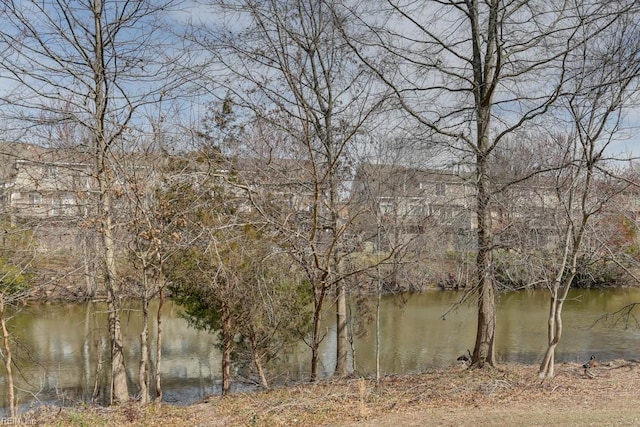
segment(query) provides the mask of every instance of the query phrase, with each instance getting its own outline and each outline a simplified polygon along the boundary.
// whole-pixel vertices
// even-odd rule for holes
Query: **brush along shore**
[[[232,394],[228,396],[211,396],[200,402],[186,406],[174,406],[166,403],[141,406],[133,402],[115,407],[94,407],[42,408],[23,416],[22,422],[50,426],[353,426],[399,426],[448,425],[455,426],[500,425],[529,426],[552,425],[596,426],[611,425],[640,425],[640,361],[616,360],[602,362],[587,375],[581,362],[558,364],[555,378],[541,381],[537,375],[537,366],[509,364],[490,369],[477,370],[458,365],[411,375],[387,376],[378,381],[367,378],[350,378],[302,384],[258,392]]]

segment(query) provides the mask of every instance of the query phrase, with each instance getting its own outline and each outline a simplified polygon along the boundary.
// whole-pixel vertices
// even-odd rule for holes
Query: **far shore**
[[[73,286],[66,287],[42,288],[20,299],[20,303],[59,303],[106,302],[107,298],[106,293],[100,292],[93,295],[88,295],[84,291]],[[464,292],[467,288],[451,286],[444,284],[429,283],[417,288],[403,289],[383,289],[381,294],[387,296],[409,293],[437,291],[455,291]],[[601,286],[579,289],[598,289],[633,288],[640,287],[640,282],[638,283],[626,283],[622,285]],[[500,289],[499,292],[520,292],[530,290],[545,289],[538,287],[525,287],[517,289]],[[119,295],[120,299],[125,300],[127,299],[134,300],[140,297],[130,292],[122,291]],[[376,295],[376,291],[361,291],[359,295]],[[169,290],[165,290],[164,298],[171,298],[171,294]]]

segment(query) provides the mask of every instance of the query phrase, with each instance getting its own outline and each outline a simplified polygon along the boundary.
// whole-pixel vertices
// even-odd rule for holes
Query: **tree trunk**
[[[562,319],[562,310],[575,274],[577,261],[577,250],[580,246],[581,238],[586,221],[583,216],[583,222],[578,232],[577,239],[573,241],[572,237],[573,228],[570,220],[567,224],[564,233],[564,240],[563,255],[552,285],[550,308],[548,323],[548,345],[539,369],[539,378],[552,378],[555,374],[555,349],[560,340],[563,328]],[[571,193],[569,206],[572,206],[573,195]],[[568,270],[570,275],[563,277]]]
[[[563,279],[561,285],[557,280],[554,285],[555,287],[552,292],[548,325],[548,345],[539,369],[539,378],[553,378],[555,374],[555,350],[561,338],[563,330],[562,312],[564,302],[568,295],[572,281],[575,276],[575,267],[572,267],[569,276]],[[558,281],[564,272],[564,267],[558,274]],[[578,256],[574,254],[573,259],[574,266]]]
[[[123,349],[123,338],[121,329],[120,314],[121,310],[117,287],[117,273],[115,261],[115,244],[113,236],[113,226],[111,220],[111,199],[108,193],[107,186],[104,181],[105,176],[99,176],[100,194],[100,206],[102,210],[102,227],[103,249],[105,269],[105,286],[107,295],[109,331],[111,346],[111,404],[127,402],[129,395]]]
[[[250,338],[252,351],[252,356],[253,362],[257,372],[260,379],[261,384],[264,389],[268,389],[269,385],[266,377],[262,363],[262,358],[259,351],[256,335],[252,333]]]
[[[160,373],[162,357],[162,311],[164,300],[163,284],[161,282],[159,292],[159,299],[157,313],[157,327],[156,350],[155,377],[155,389],[156,395],[155,402],[161,402],[163,394],[161,384],[161,377]]]
[[[116,281],[115,246],[111,221],[111,202],[109,196],[105,190],[101,198],[101,206],[103,210],[103,229],[102,233],[103,239],[103,246],[105,261],[105,287],[107,292],[108,316],[109,327],[111,346],[111,372],[112,376],[111,397],[111,404],[116,403],[125,403],[129,398],[129,394],[127,380],[127,374],[125,366],[123,350],[124,343],[121,329],[120,314],[121,310]],[[105,185],[101,183],[101,189]]]
[[[10,417],[15,419],[17,415],[15,395],[15,389],[12,371],[12,352],[10,344],[8,330],[6,325],[4,295],[0,292],[0,326],[2,330],[3,338],[3,347],[6,354],[5,361],[5,367],[7,374],[7,388]]]
[[[479,293],[478,300],[477,329],[476,340],[472,357],[472,366],[482,368],[486,365],[495,366],[495,343],[496,309],[495,291],[492,268],[492,258],[491,254],[492,246],[491,214],[489,203],[490,198],[489,179],[487,174],[488,166],[488,154],[486,154],[488,143],[488,135],[485,135],[480,140],[476,163],[477,171],[477,227],[478,249],[476,263],[478,286]],[[480,130],[484,129],[485,134],[487,129],[479,125]]]
[[[547,348],[539,369],[539,378],[552,378],[555,374],[555,350],[562,334],[562,322],[561,315],[563,302],[558,300],[557,295],[557,289],[555,289],[551,298],[548,325],[548,346]]]
[[[495,334],[496,314],[495,291],[492,281],[487,277],[481,278],[480,289],[480,295],[478,301],[478,315],[476,339],[472,360],[472,367],[484,368],[486,364],[491,366],[495,366]]]
[[[317,380],[319,359],[319,346],[322,340],[320,333],[320,327],[322,316],[322,310],[323,294],[314,296],[314,310],[312,322],[311,341],[310,345],[311,351],[311,365],[310,382],[313,382]],[[324,293],[324,290],[320,291],[314,291]]]
[[[346,294],[343,280],[336,283],[336,326],[337,330],[336,357],[337,355],[336,365],[334,373],[335,376],[342,377],[348,375],[348,346],[347,314],[346,299]]]
[[[313,322],[313,326],[311,348],[311,365],[310,382],[316,382],[318,374],[319,352],[319,342],[318,338],[317,325],[318,321],[314,318]]]
[[[231,314],[229,308],[223,304],[222,309],[222,365],[222,395],[226,395],[230,392],[231,376],[231,357],[233,336]]]
[[[381,337],[381,324],[380,320],[381,314],[381,301],[382,295],[381,288],[380,263],[378,259],[377,272],[377,293],[376,297],[375,320],[376,325],[375,328],[375,348],[376,370],[376,382],[379,382],[381,378],[380,361]]]
[[[149,321],[148,317],[149,301],[145,292],[142,301],[142,330],[140,336],[140,358],[138,379],[140,390],[140,403],[144,405],[150,402],[149,387],[149,367],[150,361],[148,340],[149,342],[148,325]]]
[[[128,402],[129,397],[126,368],[125,367],[123,349],[123,339],[120,320],[120,305],[119,300],[115,297],[113,292],[108,289],[108,296],[109,326],[111,345],[111,372],[112,376],[111,397],[111,404]]]

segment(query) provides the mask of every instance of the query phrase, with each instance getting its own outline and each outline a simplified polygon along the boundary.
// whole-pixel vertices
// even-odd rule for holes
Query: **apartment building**
[[[446,170],[426,170],[394,165],[385,165],[365,163],[358,168],[354,181],[349,207],[362,212],[357,221],[357,226],[364,239],[373,242],[383,234],[384,239],[413,239],[420,235],[438,239],[444,249],[453,250],[473,246],[473,235],[477,227],[474,175],[470,172]],[[559,181],[552,176],[539,175],[524,181],[509,182],[505,179],[492,181],[492,197],[490,208],[493,230],[497,245],[507,248],[513,246],[518,241],[527,241],[528,245],[541,247],[551,245],[557,238],[559,227],[566,215],[566,195],[571,183]],[[630,183],[633,179],[625,180],[603,179],[595,183],[592,192],[586,200],[587,208],[591,207],[597,211],[596,223],[600,226],[613,221],[613,217],[624,217],[635,225],[640,208],[640,194]],[[578,214],[579,206],[574,204],[573,210]],[[608,203],[601,209],[597,208],[604,201]]]
[[[92,190],[91,168],[90,164],[67,150],[58,150],[23,144],[1,144],[0,149],[0,156],[2,163],[0,170],[0,212],[15,218],[45,219],[50,218],[79,218],[87,215],[89,210],[89,200]]]

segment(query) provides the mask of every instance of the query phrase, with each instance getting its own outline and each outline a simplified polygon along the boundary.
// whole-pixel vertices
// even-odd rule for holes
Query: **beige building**
[[[15,218],[31,219],[64,218],[69,219],[86,217],[89,212],[89,198],[92,189],[91,168],[90,164],[73,158],[68,150],[57,150],[22,144],[0,144],[0,160],[2,164],[0,171],[0,212]]]
[[[378,232],[382,229],[383,237],[402,243],[399,238],[414,239],[417,235],[434,236],[445,250],[472,249],[475,230],[477,226],[475,208],[476,204],[473,174],[443,170],[423,170],[399,166],[366,164],[360,166],[356,173],[350,200],[350,209],[356,209],[362,212],[357,221],[358,229],[364,240],[372,242],[379,238]],[[494,181],[493,195],[490,207],[493,227],[497,245],[507,248],[526,241],[531,246],[547,246],[557,239],[559,227],[566,215],[563,204],[566,200],[566,190],[552,177],[538,176],[522,182],[505,184]],[[608,203],[597,211],[597,220],[592,223],[601,225],[614,220],[606,218],[624,216],[634,223],[640,210],[640,195],[627,183],[634,180],[598,182],[586,204],[596,209],[605,198]]]
[[[378,238],[379,228],[387,239],[393,238],[397,240],[402,236],[406,239],[410,239],[417,235],[430,234],[446,232],[449,240],[446,245],[453,245],[457,235],[466,236],[476,227],[474,190],[467,174],[460,174],[439,170],[422,170],[398,166],[365,164],[358,168],[353,184],[350,200],[350,209],[361,212],[357,219],[357,227],[364,240],[372,241]]]
[[[461,239],[468,243],[477,226],[475,214],[475,189],[472,173],[447,170],[424,170],[399,166],[363,163],[358,168],[350,186],[350,194],[338,215],[354,223],[359,240],[372,242],[379,238],[380,229],[389,238],[410,239],[417,235],[438,235],[445,247],[455,249]],[[91,217],[91,198],[95,182],[92,177],[92,164],[80,154],[61,149],[49,149],[23,144],[0,144],[0,213],[18,218],[44,219],[70,221]],[[540,177],[496,192],[491,207],[494,228],[499,240],[509,243],[514,229],[544,244],[555,232],[553,220],[560,206],[555,184]],[[314,202],[311,183],[306,183],[306,163],[290,160],[254,165],[245,161],[234,164],[241,186],[228,185],[240,197],[247,197],[243,187],[251,188],[254,195],[277,202],[274,207],[283,209],[283,215],[289,216],[292,209],[303,216]],[[639,199],[636,192],[628,191],[618,194],[616,206],[623,206],[635,219]],[[152,172],[138,164],[135,169],[143,178],[136,178],[145,183],[138,189],[150,197],[153,193],[150,189],[153,185]],[[188,179],[198,179],[198,173],[192,173]],[[221,169],[216,174],[231,173]],[[251,204],[247,202],[245,207],[251,210]]]
[[[28,160],[15,160],[15,175],[11,181],[3,183],[2,210],[18,217],[40,218],[57,217],[75,218],[87,216],[89,210],[88,201],[91,190],[90,165],[78,163],[44,163]]]

